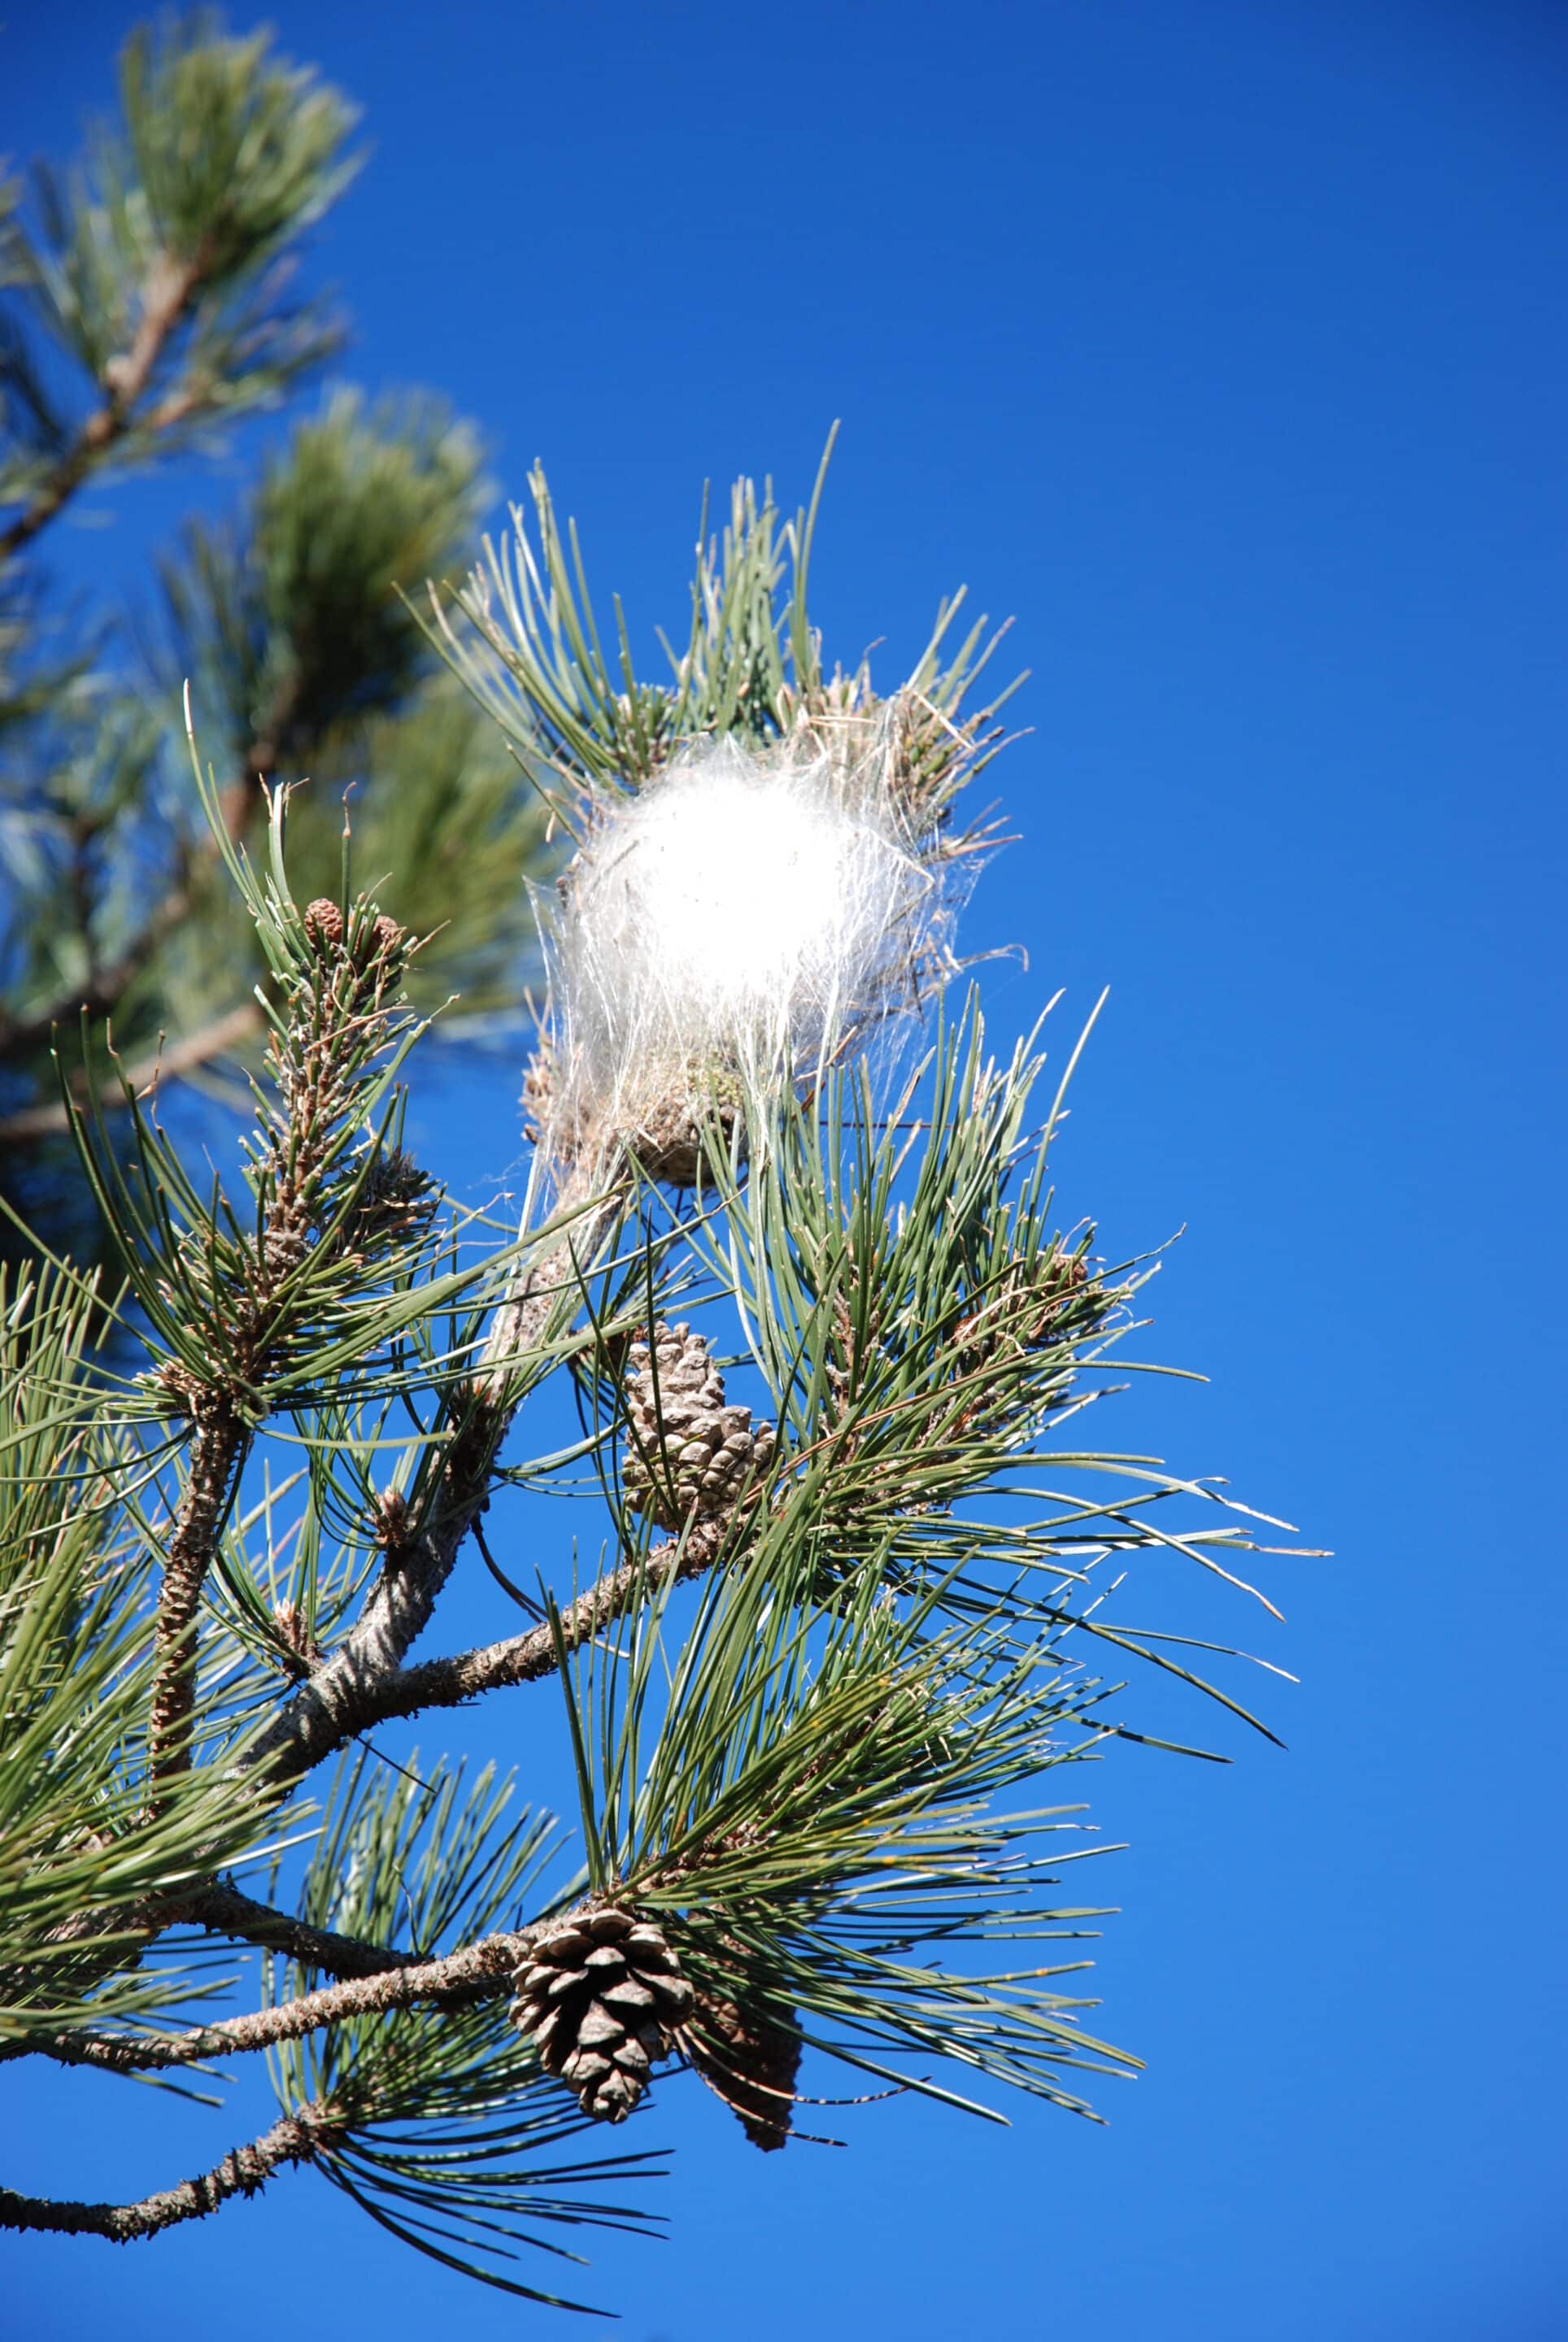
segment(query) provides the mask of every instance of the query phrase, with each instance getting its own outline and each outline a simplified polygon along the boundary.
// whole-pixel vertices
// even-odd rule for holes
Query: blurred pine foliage
[[[0,183],[0,844],[6,910],[0,963],[0,1196],[55,1245],[90,1255],[102,1233],[65,1137],[59,1066],[74,1077],[109,1029],[123,1063],[161,1081],[219,1082],[226,1060],[253,1061],[262,1031],[252,987],[264,972],[193,796],[180,709],[186,680],[202,750],[224,776],[223,820],[233,841],[253,835],[265,811],[260,781],[304,782],[290,834],[293,868],[314,892],[339,892],[347,805],[356,871],[379,880],[397,916],[436,937],[412,981],[423,1006],[459,989],[467,1013],[515,1006],[528,966],[526,878],[546,862],[543,809],[518,759],[435,659],[398,592],[457,573],[476,537],[488,494],[478,433],[427,391],[371,398],[338,384],[265,454],[250,489],[225,519],[191,521],[156,564],[145,605],[130,621],[61,597],[46,568],[48,528],[75,500],[99,496],[132,468],[208,461],[225,425],[300,395],[343,348],[344,323],[330,301],[297,289],[304,240],[357,172],[353,108],[340,93],[276,53],[266,33],[234,38],[206,15],[132,32],[120,56],[118,118],[92,127],[71,167]],[[27,1247],[8,1220],[0,1255]]]

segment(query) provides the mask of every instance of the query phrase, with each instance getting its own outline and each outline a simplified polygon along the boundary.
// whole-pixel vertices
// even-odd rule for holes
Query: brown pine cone
[[[765,1472],[773,1451],[774,1427],[765,1423],[753,1426],[749,1407],[726,1405],[724,1385],[703,1338],[683,1323],[672,1327],[661,1321],[654,1326],[652,1340],[633,1342],[626,1386],[629,1435],[623,1460],[623,1482],[629,1508],[648,1515],[660,1527],[678,1532],[692,1518],[719,1518],[732,1509],[749,1478]]]
[[[303,915],[303,923],[307,935],[314,946],[325,955],[335,950],[341,945],[345,929],[344,916],[340,906],[330,898],[317,897],[307,906]]]
[[[622,1134],[627,1150],[648,1179],[684,1189],[699,1186],[705,1175],[705,1137],[716,1134],[727,1152],[734,1146],[739,1109],[730,1086],[721,1078],[706,1084],[699,1082],[694,1093],[680,1092],[668,1100],[644,1108],[633,1127]]]
[[[729,2000],[703,1995],[699,2000],[691,2020],[682,2033],[682,2045],[692,2066],[738,2117],[748,2138],[763,2152],[776,2151],[787,2145],[802,2047],[799,2032],[754,2010],[747,2012]]]
[[[535,2044],[546,2070],[567,2082],[589,2117],[616,2124],[627,2118],[645,2093],[653,2066],[670,2053],[672,2029],[689,2010],[693,1995],[661,1930],[623,1908],[609,1907],[573,1914],[534,1937],[517,1970],[517,1995],[509,2008],[514,2024]]]

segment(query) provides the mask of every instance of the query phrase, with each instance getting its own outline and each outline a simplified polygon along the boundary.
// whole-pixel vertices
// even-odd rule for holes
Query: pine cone
[[[646,1176],[656,1182],[684,1188],[698,1186],[702,1176],[705,1160],[704,1134],[711,1126],[719,1131],[727,1148],[732,1144],[738,1112],[731,1102],[720,1098],[696,1106],[679,1098],[644,1112],[635,1129],[625,1135],[625,1145]]]
[[[280,1647],[278,1657],[285,1671],[295,1680],[303,1680],[309,1673],[313,1665],[324,1656],[303,1612],[293,1602],[286,1600],[273,1605],[272,1614],[273,1626]]]
[[[629,1433],[622,1467],[627,1501],[632,1510],[648,1514],[660,1527],[678,1532],[691,1517],[719,1518],[732,1508],[749,1476],[765,1471],[774,1446],[774,1427],[765,1423],[753,1426],[749,1406],[726,1405],[724,1385],[703,1338],[682,1323],[672,1327],[661,1321],[654,1326],[652,1340],[633,1342],[626,1385]]]
[[[394,1146],[380,1152],[365,1182],[352,1226],[352,1242],[363,1250],[416,1239],[427,1229],[439,1206],[440,1190],[413,1157],[404,1149]]]
[[[330,898],[317,897],[307,906],[302,918],[306,934],[317,949],[326,956],[341,946],[345,929],[344,916],[340,906]]]
[[[639,1066],[637,1104],[628,1107],[618,1136],[627,1152],[649,1179],[678,1187],[693,1188],[704,1181],[709,1143],[717,1138],[724,1154],[746,1148],[741,1086],[732,1069],[718,1062],[706,1065],[686,1062],[646,1062]]]
[[[802,2051],[799,2032],[754,2010],[747,2012],[728,1999],[703,1996],[698,2003],[695,2019],[683,2034],[683,2047],[692,2066],[738,2117],[748,2138],[763,2152],[775,2151],[785,2147],[791,2126],[793,2099]]]
[[[660,1929],[613,1907],[575,1913],[534,1938],[517,1970],[518,1991],[509,2013],[519,2030],[535,2044],[546,2070],[569,2084],[588,2116],[616,2124],[627,2118],[646,2091],[653,2065],[670,2053],[670,2030],[692,2006],[692,1991]]]

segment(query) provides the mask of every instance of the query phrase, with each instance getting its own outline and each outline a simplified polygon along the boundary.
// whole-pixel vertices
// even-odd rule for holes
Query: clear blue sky
[[[1158,1353],[1212,1377],[1128,1401],[1124,1432],[1298,1522],[1334,1560],[1279,1565],[1267,1653],[1302,1678],[1269,1695],[1288,1755],[1234,1736],[1228,1772],[1124,1750],[1092,1785],[1117,1859],[1100,1974],[1108,2033],[1147,2057],[1146,2077],[1109,2092],[1104,2132],[1020,2106],[1007,2133],[901,2104],[855,2119],[851,2148],[755,2157],[694,2087],[667,2088],[643,2132],[677,2144],[669,2243],[596,2248],[595,2296],[621,2308],[628,2342],[1539,2342],[1568,2333],[1563,2173],[1562,1315],[1564,623],[1568,20],[1543,0],[1293,0],[667,6],[285,2],[267,15],[364,105],[374,162],[320,241],[357,319],[353,375],[436,384],[483,424],[513,490],[537,454],[640,629],[678,616],[699,482],[749,466],[801,493],[830,419],[845,423],[820,542],[819,601],[831,650],[885,638],[879,673],[895,678],[954,583],[1014,619],[1030,732],[994,776],[1022,838],[983,882],[970,940],[1028,947],[988,985],[1003,1028],[1065,984],[1073,1016],[1111,984],[1059,1161],[1063,1205],[1127,1251],[1187,1225],[1158,1293]],[[44,2240],[0,2245],[0,2332],[41,2342],[112,2330],[121,2342],[273,2342],[281,2317],[345,2336],[529,2335],[553,2324],[416,2262],[306,2174],[206,2225],[128,2251]],[[8,2077],[5,2177],[70,2193],[142,2192],[215,2159],[245,2123],[85,2077],[66,2095]],[[0,40],[0,145],[61,152],[133,12],[14,4]],[[447,1061],[417,1111],[422,1137],[459,1186],[514,1157],[516,1066]],[[133,583],[176,502],[156,483],[118,497],[112,530],[56,532],[64,574]],[[487,1736],[531,1769],[546,1728],[521,1694]],[[1155,1596],[1211,1624],[1189,1584]]]

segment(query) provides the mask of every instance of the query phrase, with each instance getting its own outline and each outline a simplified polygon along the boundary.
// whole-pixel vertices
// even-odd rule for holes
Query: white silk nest
[[[844,1055],[920,1012],[954,967],[950,943],[955,904],[936,841],[911,836],[897,799],[894,714],[889,707],[815,726],[762,748],[729,737],[691,743],[639,796],[599,808],[565,882],[548,944],[551,975],[545,1076],[538,1103],[542,1148],[557,1166],[587,1164],[624,1147],[654,1176],[690,1185],[705,1122],[734,1116],[783,1076],[810,1083]]]

